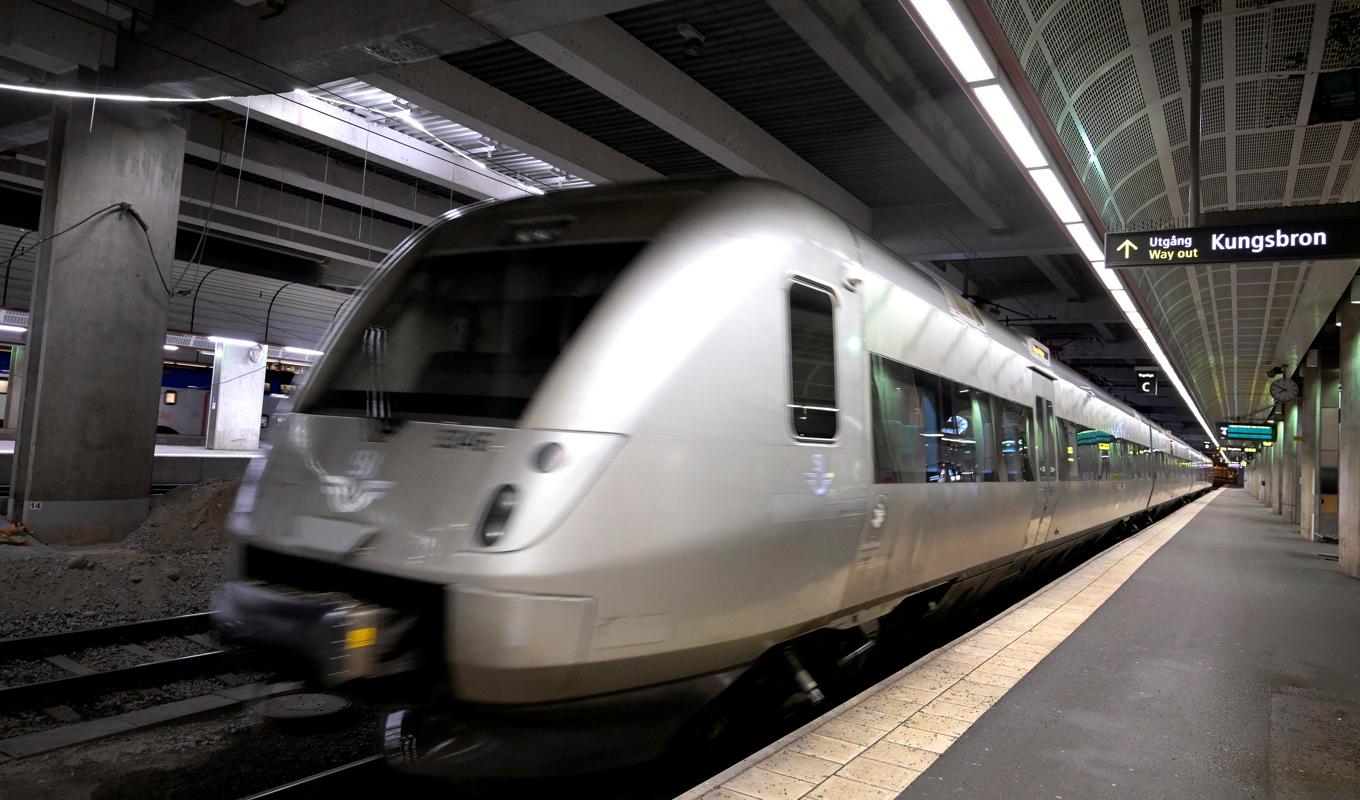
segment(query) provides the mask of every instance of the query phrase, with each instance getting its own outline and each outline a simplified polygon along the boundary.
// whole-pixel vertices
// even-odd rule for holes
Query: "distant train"
[[[163,435],[204,436],[212,377],[211,366],[189,366],[176,364],[163,367],[157,422],[157,433]],[[262,413],[262,426],[268,426],[266,420],[272,416],[280,402],[294,388],[291,384],[293,373],[271,369],[266,372]]]
[[[1209,487],[1208,463],[1201,454],[1051,360],[1046,349],[983,316],[968,301],[805,197],[773,183],[745,179],[603,187],[486,205],[447,215],[403,243],[359,302],[346,310],[266,459],[254,461],[233,513],[236,579],[219,590],[215,603],[224,637],[296,659],[329,684],[395,686],[421,697],[387,718],[389,760],[410,769],[466,776],[576,771],[654,755],[704,717],[748,669],[784,670],[804,698],[877,639],[885,615],[928,598],[931,609],[963,602],[1129,519]],[[841,643],[841,659],[816,657],[813,639]]]

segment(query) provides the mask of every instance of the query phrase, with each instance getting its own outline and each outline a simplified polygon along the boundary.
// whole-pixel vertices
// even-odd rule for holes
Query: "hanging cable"
[[[16,240],[11,250],[10,256],[5,265],[5,270],[3,282],[3,291],[0,291],[0,308],[7,308],[7,300],[9,283],[12,264],[17,257],[17,252],[24,239],[31,234],[36,232],[36,230],[27,230],[20,235]]]
[[[225,116],[219,116],[219,143],[218,147],[219,155],[213,174],[213,180],[211,186],[209,203],[199,237],[194,249],[191,253],[190,258],[175,280],[172,291],[177,291],[181,282],[190,269],[202,260],[216,202],[218,185],[226,154],[226,138],[227,124]],[[244,163],[238,171],[238,175],[243,171]]]
[[[25,249],[8,257],[4,263],[7,268],[16,258],[27,254],[43,244],[52,240],[82,225],[103,214],[116,210],[131,209],[130,204],[120,202],[111,204],[93,212],[84,218],[62,230],[41,239]]]

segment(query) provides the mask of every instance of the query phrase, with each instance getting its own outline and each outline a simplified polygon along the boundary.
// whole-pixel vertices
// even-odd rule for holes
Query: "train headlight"
[[[562,446],[555,442],[549,442],[538,449],[535,458],[535,466],[540,472],[547,473],[554,471],[561,465],[564,457],[564,451]]]
[[[516,503],[516,493],[514,487],[509,485],[503,485],[497,491],[493,497],[483,518],[479,531],[479,539],[484,546],[492,546],[503,536]]]

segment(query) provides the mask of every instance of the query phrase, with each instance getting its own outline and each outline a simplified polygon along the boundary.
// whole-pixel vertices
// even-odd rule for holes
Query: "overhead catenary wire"
[[[334,121],[367,131],[396,145],[417,151],[451,166],[468,169],[467,165],[419,149],[408,143],[379,132],[373,132],[369,124],[362,125],[341,115],[327,113],[307,106],[290,96],[291,92],[275,92],[264,86],[144,39],[137,39],[139,44],[218,75],[251,87],[263,94],[270,95],[303,108],[315,110]],[[301,84],[348,102],[343,96],[281,68],[221,43],[174,22],[150,13],[142,12],[139,16],[159,23],[286,77],[296,84]],[[40,0],[28,0],[32,3],[80,21],[104,31],[118,33],[118,28],[111,29],[99,23],[78,15],[69,9]],[[529,188],[525,183],[502,179],[492,170],[481,169],[475,173],[506,187],[528,192]],[[462,155],[463,159],[479,167],[484,166],[471,156]],[[186,98],[181,102],[202,102],[205,98]],[[224,97],[208,98],[208,100],[232,99]],[[531,187],[538,192],[543,190]]]

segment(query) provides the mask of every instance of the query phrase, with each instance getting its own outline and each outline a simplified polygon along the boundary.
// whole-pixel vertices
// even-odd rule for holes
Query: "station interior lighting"
[[[285,346],[281,349],[286,352],[296,354],[317,357],[324,355],[324,351],[299,347],[289,346]]]
[[[911,0],[912,6],[928,27],[950,61],[967,82],[971,83],[992,80],[995,76],[990,66],[950,3],[939,0]]]
[[[970,27],[971,16],[966,10],[960,15],[958,0],[910,0],[910,9],[934,41],[937,51],[954,67],[976,104],[985,114],[1018,163],[1024,168],[1032,184],[1100,279],[1212,442],[1218,446],[1219,441],[1136,305],[1119,275],[1105,266],[1103,248],[1093,231],[1100,228],[1090,224],[1072,200],[1073,195],[1034,134],[1022,104],[1015,103],[991,66],[994,61],[983,37],[974,35]],[[1352,302],[1360,303],[1360,294],[1353,294]]]
[[[207,337],[208,341],[218,344],[232,344],[253,347],[258,346],[258,343],[250,340],[228,337],[212,335]]]
[[[19,333],[26,333],[28,329],[26,327],[6,324],[0,324],[0,332]]]

